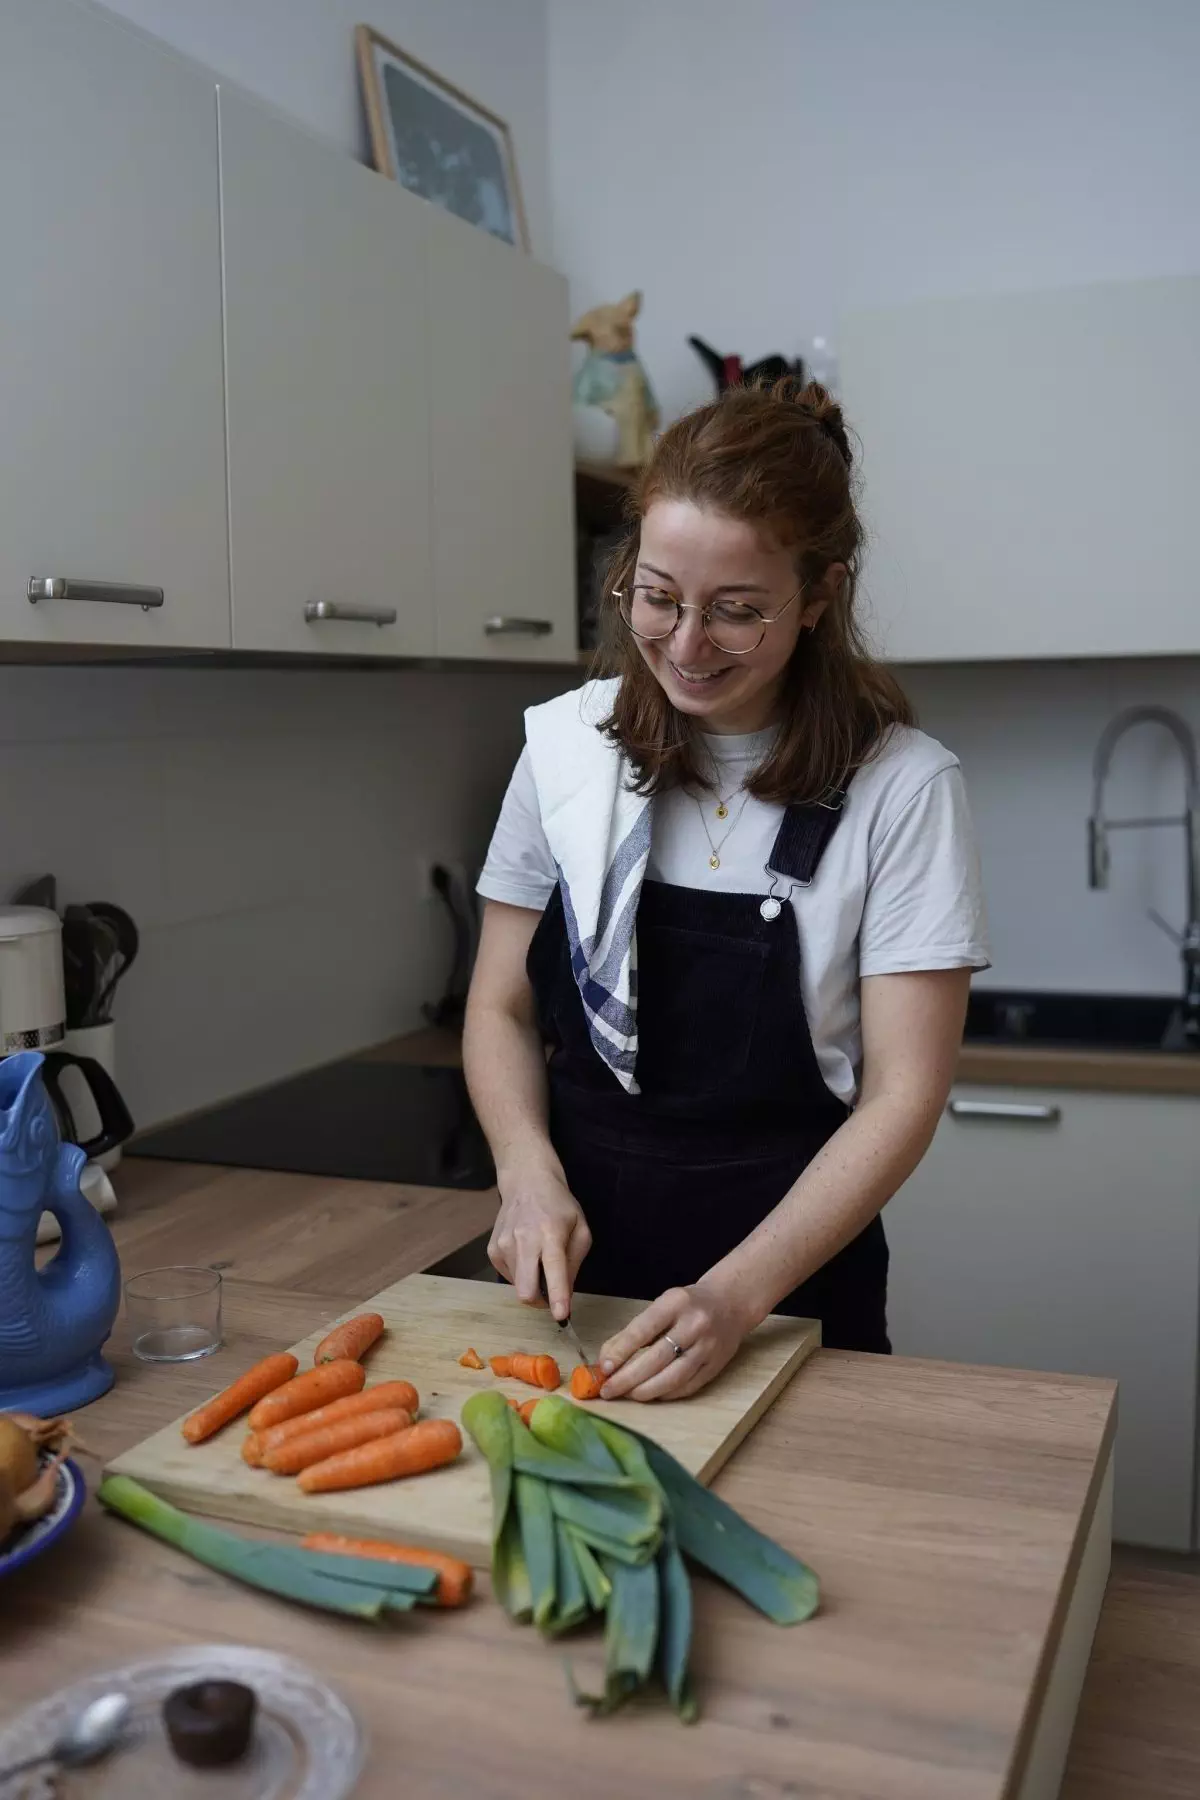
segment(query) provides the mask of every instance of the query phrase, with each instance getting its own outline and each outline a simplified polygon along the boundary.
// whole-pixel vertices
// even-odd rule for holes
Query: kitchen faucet
[[[1181,1005],[1172,1016],[1162,1043],[1166,1049],[1200,1048],[1200,774],[1195,737],[1186,722],[1171,710],[1155,706],[1133,707],[1115,716],[1101,735],[1094,755],[1092,813],[1088,823],[1089,859],[1089,886],[1096,891],[1107,887],[1110,865],[1109,831],[1116,829],[1182,827],[1185,836],[1187,896],[1187,921],[1181,934],[1154,910],[1148,915],[1178,944],[1183,961],[1184,991]],[[1104,791],[1116,745],[1131,727],[1148,723],[1158,724],[1171,734],[1180,752],[1185,782],[1183,815],[1106,819],[1103,809]]]

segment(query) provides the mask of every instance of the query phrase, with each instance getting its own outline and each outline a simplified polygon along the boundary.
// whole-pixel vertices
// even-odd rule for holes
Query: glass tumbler
[[[134,1355],[147,1362],[177,1362],[193,1360],[211,1354],[221,1346],[221,1273],[208,1267],[173,1266],[153,1269],[134,1276],[125,1283],[124,1292]]]

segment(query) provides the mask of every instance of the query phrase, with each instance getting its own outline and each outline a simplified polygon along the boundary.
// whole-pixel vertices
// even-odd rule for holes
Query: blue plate
[[[81,1469],[69,1458],[59,1466],[56,1499],[49,1512],[29,1525],[19,1526],[0,1548],[0,1578],[15,1571],[48,1548],[72,1526],[82,1509],[86,1496],[86,1488]],[[49,1455],[43,1455],[43,1461],[50,1461]]]

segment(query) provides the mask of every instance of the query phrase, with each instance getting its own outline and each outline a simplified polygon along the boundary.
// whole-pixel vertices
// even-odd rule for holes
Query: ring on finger
[[[666,1344],[670,1346],[674,1358],[679,1358],[683,1353],[683,1349],[670,1334],[664,1334],[664,1340]]]

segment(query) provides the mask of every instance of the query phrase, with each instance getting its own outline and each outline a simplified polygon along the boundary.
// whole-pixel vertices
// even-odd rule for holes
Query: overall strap
[[[846,799],[845,786],[830,790],[819,802],[786,807],[768,862],[768,868],[802,885],[808,885],[814,877],[826,848],[841,820]]]

